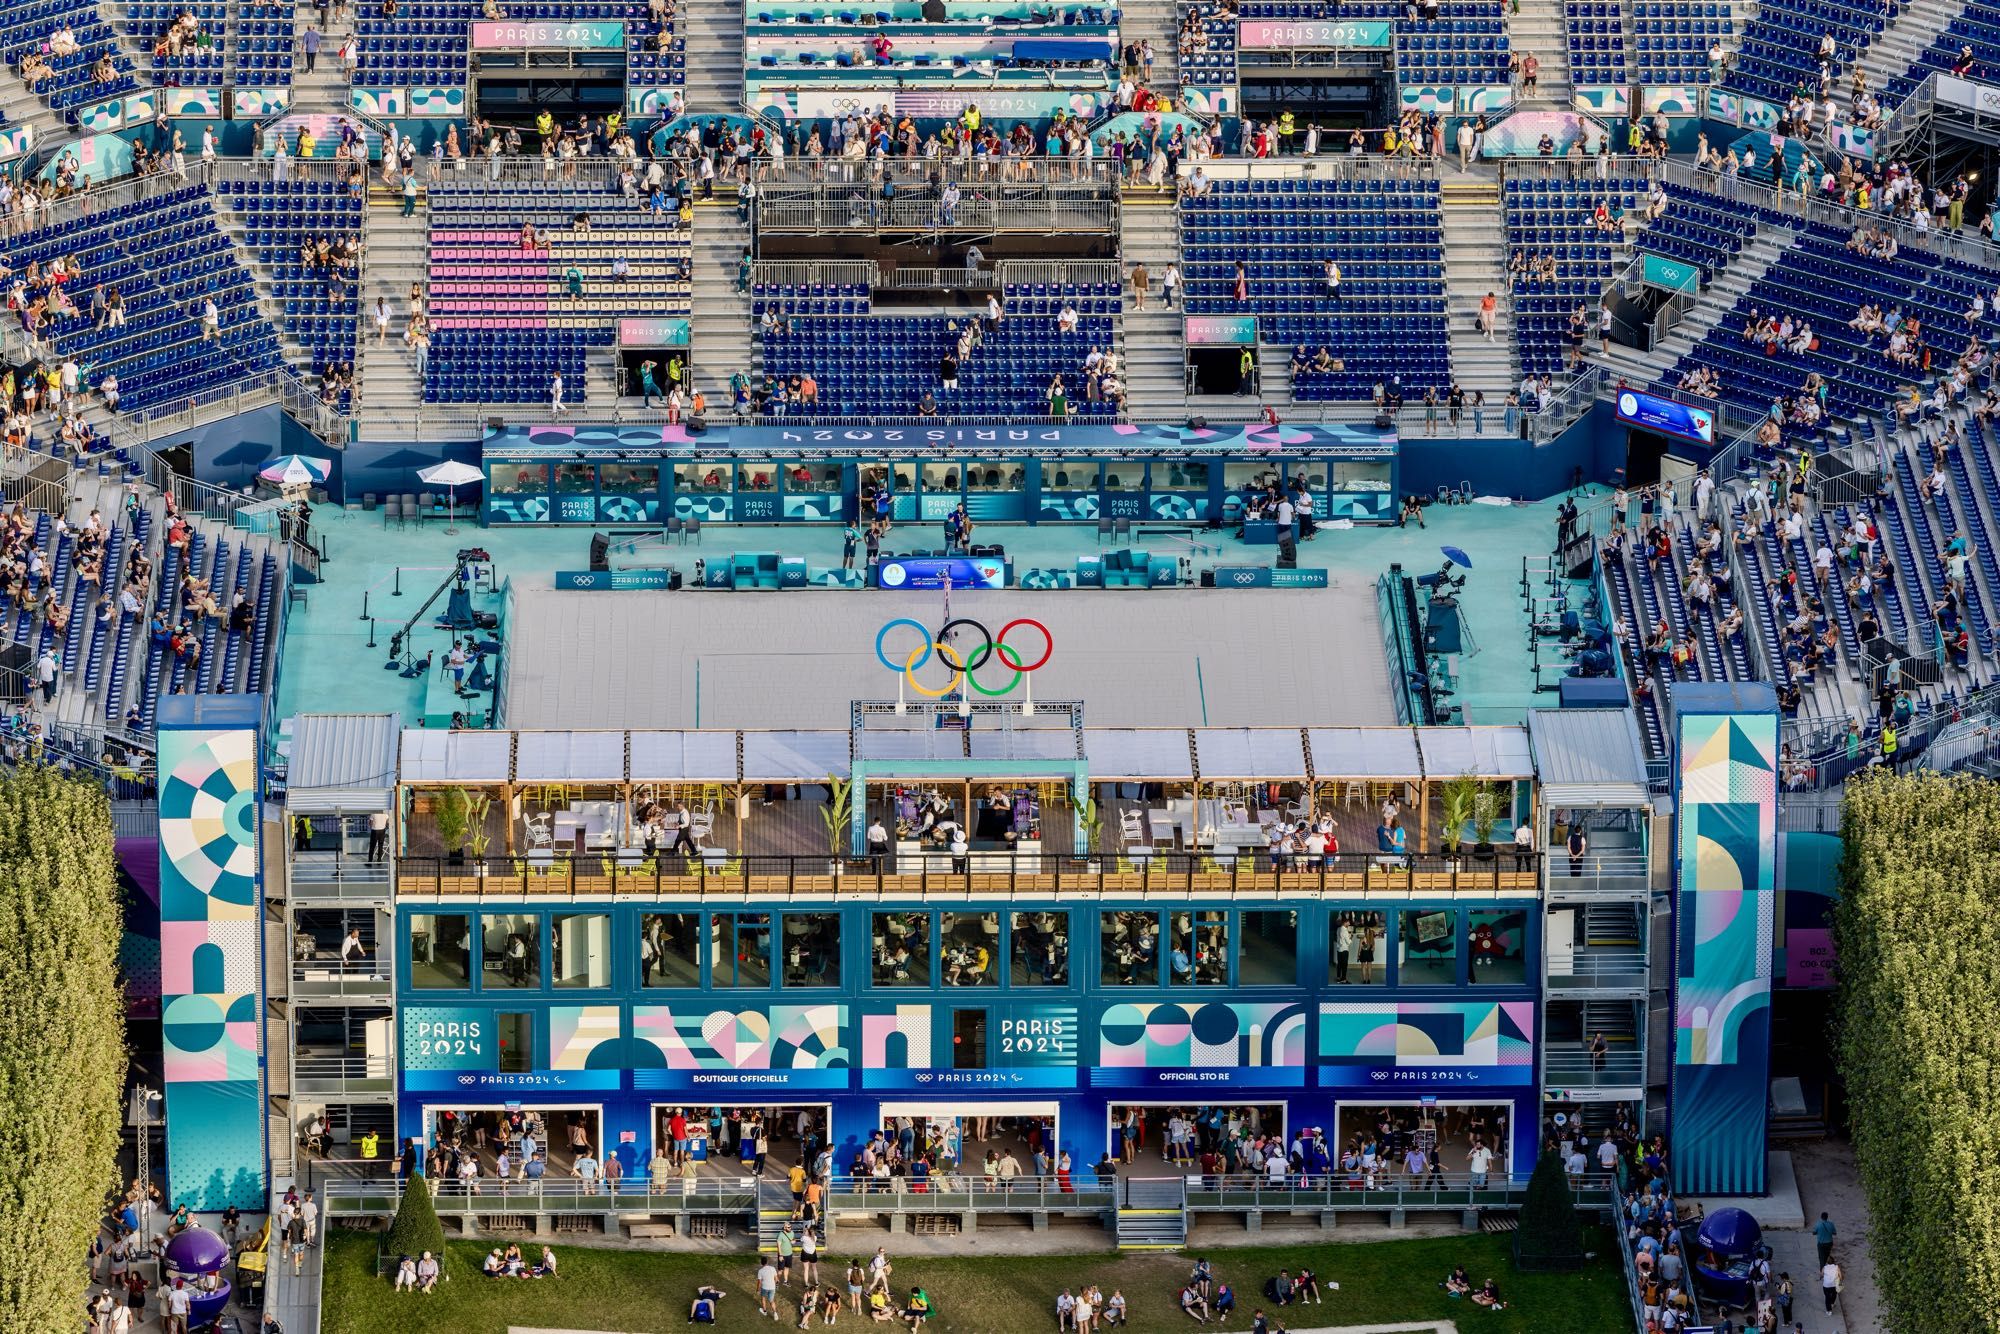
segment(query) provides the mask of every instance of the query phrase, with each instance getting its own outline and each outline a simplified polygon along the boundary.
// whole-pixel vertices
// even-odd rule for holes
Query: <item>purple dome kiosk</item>
[[[192,1227],[171,1238],[164,1253],[168,1279],[184,1280],[192,1295],[190,1329],[199,1328],[213,1323],[226,1308],[232,1291],[232,1284],[224,1278],[213,1292],[200,1290],[200,1281],[209,1274],[220,1275],[230,1258],[229,1246],[215,1233],[203,1227]]]
[[[1751,1296],[1750,1267],[1761,1245],[1761,1227],[1747,1211],[1727,1206],[1708,1214],[1703,1220],[1696,1237],[1697,1252],[1692,1263],[1703,1291],[1727,1305],[1742,1307],[1749,1305]]]

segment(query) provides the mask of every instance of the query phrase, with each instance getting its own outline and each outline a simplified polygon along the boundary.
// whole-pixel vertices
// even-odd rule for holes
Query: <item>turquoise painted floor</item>
[[[460,548],[484,547],[493,555],[497,579],[547,588],[554,571],[586,568],[590,529],[484,529],[463,520],[452,535],[439,523],[386,528],[379,514],[328,508],[314,514],[327,554],[324,578],[290,614],[279,686],[281,717],[300,712],[402,712],[412,723],[422,715],[427,685],[384,669],[389,641],[446,577]],[[1431,509],[1427,529],[1364,528],[1325,530],[1299,550],[1300,567],[1325,567],[1343,585],[1366,587],[1393,561],[1413,575],[1436,570],[1441,543],[1460,546],[1474,566],[1461,600],[1471,643],[1459,660],[1459,699],[1473,723],[1518,722],[1528,706],[1553,704],[1553,695],[1535,695],[1528,651],[1528,621],[1519,588],[1523,554],[1547,554],[1554,536],[1554,501],[1528,505],[1476,505]],[[839,564],[840,531],[830,526],[710,528],[699,546],[645,547],[636,555],[614,553],[613,565],[675,563],[690,575],[695,557],[720,558],[739,550],[803,555],[814,568]],[[981,526],[976,540],[1002,543],[1018,568],[1065,565],[1099,548],[1093,527],[989,525]],[[1147,551],[1190,555],[1197,570],[1213,564],[1268,564],[1273,548],[1248,547],[1222,534],[1203,534],[1193,550],[1183,543],[1149,539]],[[934,526],[899,525],[890,535],[887,550],[935,549],[941,542]],[[1167,613],[1171,592],[1017,592],[1026,610],[1035,598],[1120,596],[1158,599]],[[448,649],[446,632],[420,627],[412,638],[415,651]],[[421,618],[425,626],[444,608],[442,598]],[[1300,591],[1301,608],[1310,608],[1313,592]]]

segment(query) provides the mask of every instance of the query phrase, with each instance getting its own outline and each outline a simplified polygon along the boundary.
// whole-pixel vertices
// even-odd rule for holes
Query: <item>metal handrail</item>
[[[1582,416],[1595,401],[1609,375],[1605,366],[1588,362],[1570,381],[1542,403],[1531,418],[1533,439],[1538,443],[1549,441]]]
[[[1323,864],[1274,870],[1263,850],[1235,853],[1123,852],[1089,856],[1026,854],[1007,858],[1004,869],[994,869],[980,852],[962,860],[940,850],[915,867],[901,866],[896,858],[732,854],[711,849],[716,862],[691,861],[665,851],[622,867],[613,852],[559,856],[543,868],[525,856],[452,859],[433,856],[402,856],[397,861],[398,895],[600,895],[759,892],[823,897],[833,892],[893,895],[956,892],[989,896],[1059,892],[1182,895],[1189,893],[1380,893],[1391,896],[1415,891],[1509,895],[1532,891],[1539,880],[1541,853],[1525,853],[1531,864],[1518,871],[1512,847],[1502,846],[1492,858],[1354,853],[1322,859]]]
[[[1106,1207],[1112,1203],[1117,1177],[1101,1175],[1091,1168],[1064,1174],[1037,1175],[1019,1172],[1009,1180],[987,1174],[979,1162],[967,1162],[950,1171],[933,1171],[928,1178],[913,1180],[905,1176],[878,1177],[835,1174],[827,1179],[828,1207],[863,1209],[891,1201],[897,1209],[996,1208],[1011,1210],[1048,1208],[1052,1200],[1063,1208]]]
[[[633,1209],[746,1212],[756,1208],[756,1178],[675,1178],[659,1184],[638,1173],[619,1180],[609,1191],[603,1178],[590,1183],[570,1176],[501,1182],[487,1175],[470,1184],[454,1178],[437,1181],[433,1198],[441,1212],[491,1211],[558,1212]],[[405,1188],[403,1182],[388,1177],[395,1167],[393,1159],[376,1160],[381,1177],[327,1177],[315,1186],[323,1208],[330,1215],[364,1216],[394,1212]]]

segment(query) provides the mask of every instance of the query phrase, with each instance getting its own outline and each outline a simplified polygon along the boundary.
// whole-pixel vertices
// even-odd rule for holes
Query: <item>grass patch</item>
[[[374,1274],[377,1235],[334,1230],[327,1241],[324,1328],[327,1334],[503,1334],[514,1325],[640,1334],[686,1330],[686,1309],[698,1284],[710,1282],[726,1290],[719,1331],[792,1329],[797,1308],[781,1287],[787,1317],[780,1325],[756,1316],[754,1256],[595,1249],[555,1243],[563,1277],[553,1281],[491,1280],[478,1271],[491,1241],[452,1241],[452,1280],[432,1296],[398,1294]],[[1481,1234],[1380,1242],[1218,1249],[1207,1252],[1217,1274],[1237,1288],[1238,1312],[1230,1327],[1246,1329],[1267,1277],[1303,1265],[1343,1286],[1319,1306],[1286,1308],[1286,1323],[1299,1327],[1454,1319],[1463,1334],[1612,1334],[1633,1328],[1624,1285],[1601,1228],[1588,1238],[1601,1257],[1576,1274],[1515,1274],[1506,1236]],[[1177,1290],[1193,1261],[1191,1255],[971,1256],[896,1258],[895,1284],[923,1283],[941,1313],[926,1327],[942,1334],[1007,1334],[1054,1329],[1054,1298],[1063,1287],[1091,1283],[1126,1293],[1135,1334],[1195,1328],[1176,1308]],[[1455,1263],[1465,1263],[1475,1283],[1497,1276],[1509,1308],[1495,1313],[1446,1295],[1437,1285]],[[848,1250],[834,1249],[840,1264],[822,1262],[821,1281],[843,1286]],[[848,1314],[836,1329],[891,1329]],[[874,1232],[848,1232],[872,1255]]]

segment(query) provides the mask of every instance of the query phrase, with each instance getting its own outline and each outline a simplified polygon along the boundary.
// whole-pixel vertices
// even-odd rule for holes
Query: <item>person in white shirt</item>
[[[1471,1177],[1471,1185],[1475,1190],[1486,1186],[1493,1157],[1492,1151],[1483,1144],[1475,1144],[1468,1154],[1467,1162]]]

